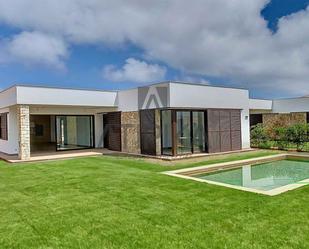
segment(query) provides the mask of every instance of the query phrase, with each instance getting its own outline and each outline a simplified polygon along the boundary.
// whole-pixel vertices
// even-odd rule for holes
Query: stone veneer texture
[[[17,115],[19,134],[19,158],[22,160],[26,160],[30,158],[30,115],[29,106],[25,105],[18,105],[17,108]]]
[[[140,119],[138,110],[133,112],[122,112],[121,115],[121,134],[122,150],[123,152],[140,154],[141,153],[140,146]]]
[[[288,114],[263,114],[263,124],[270,128],[279,127],[287,127],[287,126],[299,123],[306,123],[306,113],[292,113]]]

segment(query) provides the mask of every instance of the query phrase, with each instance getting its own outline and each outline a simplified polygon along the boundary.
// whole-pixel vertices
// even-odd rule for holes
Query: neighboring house
[[[293,124],[298,123],[309,123],[309,95],[304,97],[294,98],[280,99],[272,100],[250,99],[250,126],[253,126],[259,123],[262,123],[266,125],[279,126],[284,126]]]
[[[158,156],[164,155],[171,156],[196,153],[210,153],[240,150],[250,148],[250,134],[249,111],[253,114],[269,113],[279,108],[287,108],[288,104],[284,105],[276,102],[260,100],[249,100],[249,90],[173,82],[165,82],[128,90],[114,91],[83,90],[21,85],[16,85],[0,92],[0,152],[8,154],[18,154],[20,159],[27,160],[34,152],[46,152],[93,148],[107,148],[111,150],[137,154],[144,154]],[[306,110],[305,102],[302,111]]]

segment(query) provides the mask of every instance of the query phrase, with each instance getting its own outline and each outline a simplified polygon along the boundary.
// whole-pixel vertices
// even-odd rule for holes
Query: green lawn
[[[233,160],[265,155],[270,152],[252,152],[186,165],[182,163],[169,167],[158,165],[141,160],[110,157],[96,157],[39,163],[33,163],[13,165],[0,162],[0,249],[27,248],[66,248],[115,248],[119,249],[176,248],[210,249],[215,248],[268,248],[309,248],[309,185],[275,197],[270,197],[182,179],[161,174],[158,172],[165,170],[229,160]]]

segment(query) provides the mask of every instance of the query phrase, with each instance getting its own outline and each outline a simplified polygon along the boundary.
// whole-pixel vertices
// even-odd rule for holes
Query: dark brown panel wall
[[[220,152],[220,142],[220,114],[219,110],[208,110],[207,113],[208,133],[208,151],[211,153]]]
[[[231,151],[231,118],[230,111],[228,110],[220,110],[220,152],[222,152]]]
[[[0,134],[0,138],[4,140],[8,140],[8,134],[7,119],[7,113],[2,113],[0,117],[0,120],[1,124],[0,122],[1,127]]]
[[[222,110],[210,109],[207,111],[208,125],[208,149],[209,153],[222,152],[236,150],[241,150],[241,125],[240,110]]]
[[[231,111],[231,146],[232,146],[231,150],[241,150],[242,146],[241,133],[241,111],[239,110],[235,110]]]
[[[108,136],[108,139],[106,139],[108,142],[108,149],[116,151],[121,151],[121,112],[113,112],[109,113],[104,115],[106,115],[104,119],[105,122],[108,122],[104,124],[105,130],[107,127],[107,131],[106,135]]]
[[[140,113],[140,126],[141,146],[141,153],[144,154],[152,155],[156,155],[156,139],[155,114],[155,110],[141,110]]]

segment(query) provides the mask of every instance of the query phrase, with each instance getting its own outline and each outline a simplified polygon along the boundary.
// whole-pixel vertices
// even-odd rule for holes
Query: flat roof
[[[65,88],[59,87],[53,87],[37,85],[20,84],[16,84],[0,92],[1,95],[0,100],[0,108],[18,104],[41,105],[54,105],[77,106],[92,106],[117,107],[117,91],[90,90],[90,89]]]
[[[298,97],[293,97],[283,98],[279,98],[273,99],[274,101],[287,100],[291,100],[295,99],[293,100],[298,99],[305,99],[309,98],[309,96],[302,96]]]
[[[135,89],[141,87],[151,86],[163,84],[182,84],[186,85],[203,86],[207,87],[224,88],[230,89],[247,90],[246,88],[238,87],[221,86],[217,85],[210,85],[202,83],[197,83],[181,81],[161,81],[163,82],[159,82],[148,84],[147,83],[140,86],[128,88],[127,89],[115,90],[110,90],[98,89],[94,88],[94,89],[90,88],[74,87],[50,86],[41,84],[23,83],[16,83],[0,91],[0,93],[12,88],[17,87],[26,87],[43,88],[58,89],[75,90],[90,91],[111,92],[116,92]]]
[[[0,91],[0,93],[4,92],[12,88],[17,87],[25,87],[42,88],[59,89],[70,90],[89,91],[110,92],[116,93],[120,91],[123,91],[136,89],[141,87],[152,86],[163,84],[181,84],[186,85],[201,86],[219,88],[231,89],[244,90],[249,91],[249,90],[243,87],[233,87],[218,85],[210,85],[202,83],[197,83],[181,81],[170,81],[166,80],[168,81],[163,81],[154,83],[146,84],[140,86],[117,90],[108,90],[92,88],[74,87],[51,86],[41,84],[23,83],[16,83]],[[284,98],[267,99],[259,98],[251,98],[249,99],[258,100],[285,100],[294,99],[309,98],[309,94],[305,96],[294,97]]]
[[[233,89],[244,90],[248,90],[248,89],[241,87],[232,87],[220,85],[214,85],[202,83],[197,83],[181,81],[163,81],[161,82],[153,83],[149,84],[146,84],[139,87],[151,86],[163,84],[182,84],[186,85],[203,86],[207,87],[224,88]]]
[[[17,87],[24,87],[41,88],[59,89],[70,90],[88,91],[110,92],[119,92],[116,90],[108,90],[98,89],[84,88],[66,87],[61,87],[51,86],[36,84],[17,83],[11,86],[0,91],[0,93],[12,88]]]
[[[268,99],[264,98],[266,99],[262,98],[248,98],[251,100],[255,100],[268,101],[273,101],[273,99]]]

